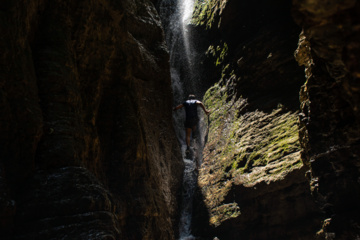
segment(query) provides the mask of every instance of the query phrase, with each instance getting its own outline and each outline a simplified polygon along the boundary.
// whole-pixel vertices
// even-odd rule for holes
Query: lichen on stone
[[[194,10],[192,21],[193,24],[202,26],[205,25],[207,29],[208,29],[212,28],[218,21],[218,25],[221,21],[220,16],[222,12],[225,7],[228,0],[207,0],[209,1],[201,0],[196,0]]]
[[[228,90],[225,86],[229,83],[223,79],[207,91],[204,97],[205,106],[213,110],[210,116],[209,136],[207,145],[204,152],[204,162],[200,171],[199,183],[205,197],[205,202],[210,210],[210,223],[215,226],[226,220],[240,215],[239,206],[233,202],[232,214],[224,214],[225,206],[230,206],[224,200],[231,190],[233,185],[253,186],[260,182],[270,183],[284,178],[290,172],[303,166],[300,157],[300,147],[298,139],[298,119],[297,112],[287,111],[280,103],[270,114],[257,109],[240,115],[239,110],[247,106],[247,99],[239,98],[228,94]]]
[[[214,57],[212,58],[216,59],[214,63],[215,65],[216,66],[217,66],[223,63],[225,59],[228,54],[228,46],[226,42],[222,42],[218,45],[216,46],[212,45],[211,44],[206,52],[206,55],[209,56]]]

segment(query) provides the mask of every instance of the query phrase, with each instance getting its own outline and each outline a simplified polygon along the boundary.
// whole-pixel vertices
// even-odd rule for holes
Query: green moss
[[[220,44],[216,46],[212,45],[209,46],[207,52],[206,50],[206,55],[215,59],[214,63],[216,67],[224,63],[225,60],[228,55],[228,46],[226,42],[221,42]]]
[[[215,84],[214,86],[209,89],[206,93],[204,97],[204,103],[206,107],[212,110],[212,112],[210,116],[210,120],[212,123],[216,122],[222,118],[224,117],[223,113],[228,96],[226,92],[221,92],[221,88],[219,84]]]
[[[227,203],[229,204],[224,204],[217,207],[212,210],[212,218],[210,218],[210,223],[214,225],[215,226],[219,226],[221,223],[222,222],[232,218],[236,218],[237,217],[241,214],[240,209],[237,203]]]
[[[255,101],[250,102],[246,99],[236,96],[236,83],[239,79],[235,74],[234,68],[238,68],[235,63],[229,64],[229,50],[226,42],[217,42],[208,47],[207,56],[213,58],[214,67],[221,67],[221,73],[218,77],[219,81],[205,93],[203,101],[206,107],[212,111],[209,117],[210,121],[207,145],[205,150],[203,172],[199,179],[205,199],[206,204],[211,212],[210,217],[211,224],[216,226],[228,219],[237,217],[241,214],[237,203],[224,203],[227,195],[232,188],[232,184],[252,184],[258,181],[271,181],[285,175],[294,168],[300,168],[302,164],[299,157],[300,146],[298,136],[297,113],[284,111],[284,107],[280,102],[274,111],[264,112],[259,110],[245,111],[246,105],[253,104],[251,109],[261,109],[261,106],[255,106]],[[197,0],[193,19],[193,23],[211,28],[220,20],[217,16],[223,0]]]
[[[238,170],[243,173],[250,171],[252,167],[264,166],[273,161],[300,150],[300,145],[298,139],[298,132],[297,117],[296,113],[284,113],[281,106],[273,111],[268,117],[263,113],[253,113],[259,115],[259,119],[254,119],[252,123],[244,121],[244,116],[236,117],[238,116],[232,107],[234,101],[228,101],[228,95],[225,89],[218,83],[206,92],[204,99],[205,105],[213,111],[210,117],[210,141],[217,141],[217,143],[212,143],[222,147],[218,157],[223,161],[223,168],[230,168],[235,171]]]
[[[237,217],[241,214],[237,203],[223,203],[232,188],[232,184],[252,184],[258,181],[273,181],[302,166],[299,156],[300,146],[298,139],[298,117],[296,112],[286,111],[281,103],[271,112],[263,112],[259,110],[239,114],[240,109],[247,105],[247,100],[242,98],[235,98],[229,90],[229,82],[232,77],[233,72],[230,65],[226,65],[223,69],[223,75],[220,81],[208,90],[204,97],[204,104],[211,110],[208,140],[204,159],[207,163],[204,170],[207,174],[202,174],[199,181],[201,186],[207,186],[202,188],[206,203],[210,211],[210,222],[213,226],[217,226],[228,219]]]
[[[197,0],[195,3],[193,16],[192,23],[196,25],[205,25],[207,29],[208,28],[212,28],[211,27],[214,21],[215,12],[211,10],[213,10],[217,4],[217,0],[211,0],[207,1],[203,0]]]
[[[242,157],[246,159],[246,164],[241,170],[241,172],[245,172],[249,171],[251,167],[258,166],[264,166],[268,163],[274,161],[294,152],[300,151],[300,145],[298,139],[298,133],[297,116],[294,114],[287,113],[274,118],[269,124],[268,128],[262,129],[263,133],[259,137],[262,139],[254,145],[256,146],[248,156],[244,155]],[[245,159],[238,159],[235,161],[240,162]]]
[[[192,20],[192,24],[193,24],[206,27],[206,29],[210,29],[215,26],[215,24],[219,25],[221,21],[220,14],[222,10],[225,6],[227,2],[227,0],[196,0],[195,3],[194,7],[194,11]]]

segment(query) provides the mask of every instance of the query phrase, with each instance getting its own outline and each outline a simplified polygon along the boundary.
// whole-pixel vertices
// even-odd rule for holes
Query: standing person
[[[184,107],[185,107],[186,118],[185,122],[186,140],[187,148],[186,152],[189,153],[190,149],[190,138],[191,134],[194,134],[197,124],[199,120],[197,110],[197,106],[200,106],[207,115],[211,112],[207,110],[204,105],[201,101],[195,99],[195,95],[191,94],[190,94],[187,100],[183,103],[174,108],[173,111],[175,111]]]

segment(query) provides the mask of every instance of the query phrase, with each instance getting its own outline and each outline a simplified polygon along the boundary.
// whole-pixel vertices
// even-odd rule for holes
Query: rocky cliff
[[[360,180],[359,176],[360,168],[360,129],[359,100],[360,66],[359,62],[360,54],[360,24],[359,20],[360,6],[359,1],[341,1],[294,1],[294,19],[303,29],[299,42],[299,46],[296,52],[296,57],[299,64],[305,66],[306,81],[301,89],[300,98],[301,104],[300,139],[303,150],[302,155],[302,160],[310,169],[308,176],[310,181],[312,194],[325,214],[322,229],[318,232],[320,239],[358,239],[360,235],[360,220],[359,216],[360,208]]]
[[[100,1],[35,0],[31,1],[3,1],[0,8],[1,50],[0,67],[0,160],[0,239],[174,239],[176,226],[177,194],[181,182],[182,162],[171,120],[171,94],[168,55],[159,18],[153,4],[148,0]]]
[[[7,0],[0,5],[0,112],[0,239],[175,239],[177,234],[178,201],[183,165],[172,125],[169,58],[160,19],[154,7],[156,0],[112,0],[86,1],[54,0],[13,1]],[[308,240],[313,239],[358,239],[360,235],[359,130],[360,26],[359,22],[360,4],[355,0],[270,1],[212,0],[197,0],[192,25],[188,29],[197,53],[194,63],[201,81],[200,94],[205,88],[204,103],[212,110],[205,133],[206,143],[203,162],[199,170],[198,186],[193,215],[193,234],[200,239],[284,239]]]
[[[338,1],[282,1],[273,2],[265,1],[250,2],[230,0],[214,0],[210,1],[197,1],[193,22],[199,30],[213,37],[206,53],[213,61],[211,74],[204,78],[217,83],[205,93],[204,102],[213,111],[209,118],[208,137],[202,167],[199,172],[198,208],[193,222],[198,234],[210,239],[216,235],[221,239],[326,239],[356,239],[359,235],[359,160],[358,89],[359,67],[359,29],[358,24],[359,3],[350,0],[343,4]],[[305,73],[298,65],[306,65]]]

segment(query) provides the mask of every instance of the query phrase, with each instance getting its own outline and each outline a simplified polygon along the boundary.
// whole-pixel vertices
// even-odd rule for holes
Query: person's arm
[[[173,108],[173,111],[175,111],[185,106],[182,104],[179,105]]]
[[[206,109],[204,105],[201,101],[197,101],[197,104],[200,105],[203,110],[206,114],[207,116],[210,112],[210,111]]]

